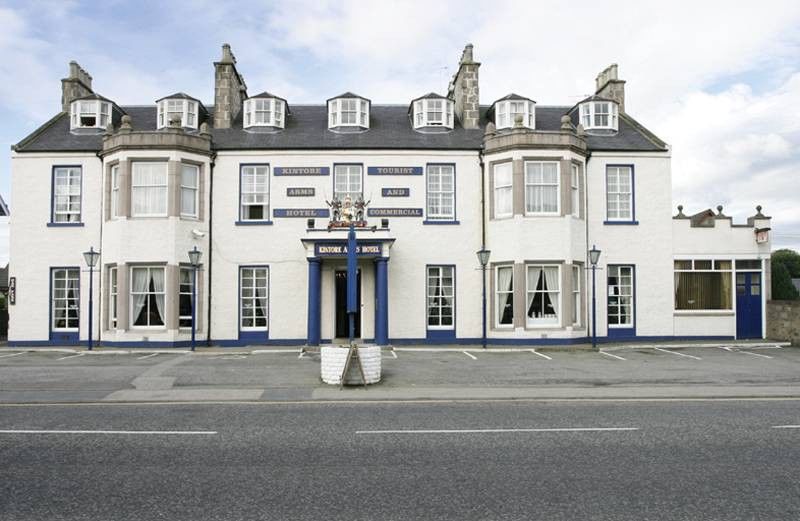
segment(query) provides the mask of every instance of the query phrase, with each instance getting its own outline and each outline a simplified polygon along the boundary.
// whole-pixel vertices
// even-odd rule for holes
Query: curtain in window
[[[558,268],[553,266],[545,267],[543,271],[548,292],[545,296],[545,315],[557,318],[558,316],[559,302],[559,291]]]
[[[513,269],[509,267],[498,268],[498,291],[503,293],[498,293],[498,299],[500,319],[499,324],[513,324]]]
[[[558,211],[558,168],[556,163],[548,162],[550,163],[526,163],[526,188],[525,186],[526,211],[534,213],[553,213]]]
[[[133,316],[135,321],[140,315],[145,305],[147,297],[147,293],[149,284],[148,271],[146,268],[132,269]]]
[[[197,196],[199,171],[198,167],[191,165],[182,165],[181,176],[181,215],[197,216]]]
[[[134,163],[133,167],[132,186],[133,214],[138,215],[165,215],[167,211],[167,169],[165,163]]]
[[[260,271],[256,272],[255,301],[255,326],[260,327],[266,326],[267,306],[267,292],[266,281],[259,278],[263,275],[265,277],[265,273]]]
[[[161,323],[163,323],[165,316],[164,311],[165,307],[164,282],[164,269],[150,269],[153,286],[153,290],[155,293],[155,301],[157,310]]]

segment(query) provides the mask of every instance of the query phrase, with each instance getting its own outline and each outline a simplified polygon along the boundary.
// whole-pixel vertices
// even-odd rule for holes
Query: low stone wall
[[[323,382],[334,385],[340,385],[343,370],[347,359],[348,348],[341,346],[321,346],[321,377]],[[382,358],[380,346],[370,345],[359,347],[359,352],[364,372],[364,376],[367,384],[379,383],[381,376],[381,364]],[[356,365],[352,363],[345,378],[345,384],[362,384],[361,378]]]
[[[800,346],[800,301],[779,300],[767,301],[767,338],[772,340],[785,341],[790,341],[795,346]]]

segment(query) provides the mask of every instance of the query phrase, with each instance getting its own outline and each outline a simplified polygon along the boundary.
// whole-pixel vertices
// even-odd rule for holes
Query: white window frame
[[[51,202],[52,208],[51,222],[56,223],[78,223],[82,222],[82,167],[78,166],[57,166],[53,168],[52,190],[53,190]],[[59,210],[59,200],[61,200],[61,204],[66,205],[64,209]]]
[[[50,305],[50,325],[51,331],[78,332],[80,327],[81,310],[80,307],[81,298],[80,293],[80,268],[63,267],[65,268],[51,268],[50,281],[51,292]],[[66,327],[56,327],[56,309],[64,309],[65,313],[64,318]],[[75,294],[72,298],[68,297],[68,290],[70,281],[77,282],[75,289]],[[77,312],[77,318],[72,319],[78,321],[74,327],[70,327],[71,320],[69,316],[69,310],[73,310]],[[63,296],[60,295],[56,286],[57,279],[64,282],[63,288],[58,288],[63,292]],[[62,276],[57,276],[57,274],[62,274]]]
[[[455,266],[451,265],[428,265],[426,271],[426,307],[427,311],[426,326],[428,330],[455,330]],[[443,310],[449,306],[451,313],[450,318],[451,324],[447,325],[442,323],[447,316],[443,314]],[[442,304],[442,299],[449,299],[449,305]],[[431,319],[434,319],[439,323],[431,325]],[[448,277],[450,281],[449,286],[445,282]],[[439,285],[432,285],[431,282],[437,282]],[[436,304],[436,299],[440,300]]]
[[[495,328],[500,329],[514,329],[514,290],[516,282],[513,264],[504,264],[502,265],[496,265],[494,271],[494,309],[495,307],[494,318]],[[511,299],[511,306],[512,312],[510,324],[501,324],[502,312],[500,294],[509,294]],[[511,270],[511,290],[505,289],[501,289],[499,285],[499,278],[501,270],[507,270]]]
[[[253,164],[249,165],[241,165],[240,176],[240,196],[239,213],[240,221],[247,222],[254,222],[269,221],[271,209],[270,200],[270,185],[271,181],[269,164]],[[263,206],[262,218],[254,218],[246,217],[245,209],[252,206]],[[246,182],[245,177],[253,177],[253,183]],[[258,190],[257,186],[263,186],[263,190]]]
[[[111,103],[99,100],[74,100],[70,106],[70,130],[79,129],[92,128],[105,129],[111,120]],[[83,115],[95,117],[95,125],[83,125],[81,119]]]
[[[181,173],[179,181],[180,185],[180,217],[195,219],[199,218],[199,197],[200,175],[200,169],[198,165],[189,164],[185,163],[181,163]],[[184,207],[184,192],[193,192],[193,198],[194,212],[187,211]],[[184,172],[193,171],[194,179],[195,182],[193,186],[185,184],[184,177]]]
[[[494,219],[501,219],[513,217],[513,166],[511,161],[500,163],[494,165],[492,174],[493,176],[493,188],[494,208]],[[509,194],[508,197],[509,205],[508,212],[499,212],[499,195],[501,190],[505,193]],[[508,183],[498,184],[498,175],[507,168],[508,178]]]
[[[361,98],[337,98],[328,101],[329,125],[329,129],[333,129],[341,127],[357,127],[369,129],[369,114],[370,110],[369,103],[365,100]],[[346,115],[348,122],[344,123]]]
[[[363,166],[360,164],[338,164],[334,166],[334,196],[343,202],[346,195],[350,195],[351,202],[355,202],[359,196],[363,197]]]
[[[118,218],[120,189],[119,182],[119,164],[114,164],[110,170],[110,219],[114,219]]]
[[[169,118],[170,114],[181,114],[181,126],[187,128],[197,129],[199,117],[199,103],[188,99],[172,98],[168,98],[157,102],[158,109],[157,128],[160,129],[169,127]]]
[[[273,127],[284,128],[285,116],[285,104],[282,100],[275,98],[252,98],[244,101],[244,128],[261,127]],[[258,118],[259,114],[264,114],[264,117]]]
[[[238,326],[240,331],[269,331],[270,304],[269,285],[269,266],[241,266],[239,270],[239,322]],[[264,298],[266,302],[264,311],[264,315],[265,326],[243,326],[245,318],[245,301],[250,301],[254,314],[256,307],[256,300],[260,298],[256,296],[256,289],[260,288],[256,282],[259,278],[265,278],[265,284],[263,288],[265,294]],[[244,286],[245,274],[248,271],[252,273],[253,286]],[[252,291],[252,295],[244,296],[248,289]],[[258,277],[258,273],[263,271],[265,277]],[[253,324],[255,324],[255,315],[253,315]]]
[[[445,98],[425,98],[414,102],[414,128],[417,129],[427,127],[443,127],[451,129],[454,127],[453,108],[453,101]],[[439,117],[434,117],[437,113]]]
[[[168,282],[166,279],[167,273],[164,266],[142,266],[136,265],[130,267],[129,276],[130,283],[128,307],[129,305],[129,328],[139,330],[163,330],[167,328],[167,316],[170,304],[166,294],[166,290]],[[149,315],[147,325],[135,325],[136,319],[134,301],[136,296],[140,294],[146,294],[145,307],[150,307],[150,295],[163,295],[164,299],[164,306],[161,325],[153,325],[149,324]],[[152,278],[151,272],[158,270],[162,270],[164,277],[164,287],[161,292],[155,291],[149,292],[149,283],[146,291],[142,293],[134,292],[133,282],[135,279],[134,270],[147,269],[148,279],[149,282]]]
[[[131,217],[168,217],[169,180],[168,167],[166,162],[134,161],[131,165]],[[164,212],[142,213],[137,213],[136,208],[137,193],[146,193],[148,189],[161,189],[163,192],[163,204]],[[137,184],[137,169],[144,165],[151,167],[155,165],[160,165],[163,169],[163,183],[141,184]]]
[[[571,215],[576,218],[580,218],[580,208],[581,204],[580,195],[580,167],[575,164],[571,164],[570,180],[571,210]]]
[[[108,268],[109,284],[109,307],[108,327],[111,331],[117,329],[118,319],[118,266],[113,266]]]
[[[599,129],[603,129],[618,130],[618,118],[619,109],[617,103],[612,101],[591,101],[580,104],[579,108],[579,122],[583,125],[586,130]],[[604,124],[602,120],[604,116],[608,118]]]
[[[533,101],[516,99],[518,100],[508,100],[497,102],[495,106],[495,124],[497,129],[513,128],[515,124],[515,117],[519,114],[523,114],[523,127],[531,129],[535,129],[535,104]]]
[[[572,298],[572,302],[571,302],[573,314],[572,319],[572,325],[578,327],[582,325],[581,314],[581,302],[582,276],[582,266],[578,264],[574,264],[571,266]]]
[[[178,325],[179,329],[191,329],[192,325],[191,303],[193,296],[192,286],[195,281],[193,281],[193,267],[180,266],[178,273],[179,280],[178,281]],[[184,315],[180,314],[181,297],[188,296],[190,304],[190,310],[189,315]],[[188,272],[189,276],[188,283],[183,283],[183,274]]]
[[[561,209],[561,181],[560,162],[556,161],[524,161],[524,194],[525,216],[555,216],[560,215]],[[552,211],[538,210],[533,207],[534,202],[529,199],[529,187],[534,189],[538,188],[555,188],[556,194],[556,209]],[[544,165],[555,165],[555,183],[551,182],[545,182],[544,177]],[[537,181],[532,179],[534,173],[530,170],[537,165],[541,165],[541,180]]]
[[[562,304],[561,264],[525,264],[526,302],[525,314],[526,320],[526,326],[530,328],[543,327],[551,328],[556,327],[561,327],[562,321]],[[554,308],[556,317],[530,317],[528,311],[532,305],[534,299],[541,295],[549,294],[551,305],[553,304],[553,294],[555,294],[555,303]],[[546,282],[546,277],[543,270],[555,268],[557,285],[557,289],[548,288],[541,290],[537,289],[538,283],[538,279],[534,283],[534,287],[530,287],[530,272],[535,269],[541,269],[541,276],[545,276],[545,284]]]
[[[634,328],[635,316],[635,276],[634,265],[615,265],[606,265],[607,273],[606,281],[607,285],[606,312],[607,325],[609,329],[630,329]],[[620,324],[619,320],[624,316],[621,311],[622,307],[620,302],[619,297],[628,297],[630,300],[630,323]],[[612,296],[618,297],[617,304],[617,313],[612,315],[609,310]],[[622,270],[629,271],[630,285],[625,284],[621,284]],[[617,274],[617,284],[611,285],[608,280],[615,270]],[[611,324],[610,316],[615,316],[619,319],[617,324]],[[619,292],[621,289],[629,288],[629,293],[625,294]]]
[[[608,165],[606,168],[606,221],[630,222],[634,220],[634,184],[633,167],[626,165]],[[621,190],[621,185],[620,181],[625,173],[627,177],[628,191]],[[627,214],[622,214],[621,207],[624,202],[628,202],[628,207]],[[613,211],[616,215],[612,215],[612,200],[614,208]],[[615,183],[612,185],[612,171]],[[616,187],[612,192],[612,186]]]
[[[427,176],[426,185],[427,189],[426,204],[426,216],[427,220],[448,221],[455,220],[456,213],[455,205],[456,201],[455,190],[455,169],[454,165],[444,164],[429,164],[427,167]],[[449,189],[443,188],[445,180],[449,178]],[[438,212],[431,211],[434,203],[438,206],[439,210]]]

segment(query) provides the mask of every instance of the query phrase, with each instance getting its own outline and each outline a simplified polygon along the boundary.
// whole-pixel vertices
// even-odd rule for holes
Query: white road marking
[[[601,354],[620,360],[626,360],[626,359],[620,356],[604,351],[601,350],[600,353]]]
[[[126,430],[0,430],[0,434],[105,434],[116,434],[129,435],[127,434],[142,435],[216,435],[218,431],[148,431]]]
[[[19,352],[17,353],[8,354],[2,355],[1,354],[0,358],[12,357],[24,354],[26,352]]]
[[[478,358],[468,352],[466,351],[462,351],[462,353],[474,360],[478,360],[476,359]]]
[[[160,353],[154,353],[140,357],[136,358],[140,360],[141,360],[157,356]]]
[[[356,431],[355,434],[461,434],[465,433],[469,434],[474,433],[526,433],[561,432],[602,432],[625,431],[636,431],[640,429],[636,427],[589,427],[581,428],[512,428],[504,429],[500,428],[496,429],[446,429],[424,430],[372,430]]]
[[[77,354],[71,355],[60,358],[57,359],[57,361],[63,360],[71,358],[84,356],[85,353],[79,353]]]
[[[391,353],[394,358],[397,359],[398,357],[395,351],[393,350],[392,349]]]
[[[701,358],[695,356],[682,353],[675,351],[673,351],[656,347],[655,350],[680,356],[697,360],[701,360]]]
[[[743,354],[747,354],[753,356],[765,358],[770,359],[774,358],[771,356],[745,351],[736,351]]]
[[[776,426],[772,426],[772,428],[777,429],[800,429],[800,425],[780,425]]]
[[[298,359],[303,358],[305,354],[305,351],[300,351],[299,356],[298,354]]]
[[[548,356],[538,352],[534,349],[531,349],[530,352],[534,354],[544,358],[548,360],[552,360],[552,358]]]
[[[278,354],[283,353],[298,353],[299,349],[262,349],[258,350],[254,350],[249,353],[252,354],[270,354],[274,353]]]

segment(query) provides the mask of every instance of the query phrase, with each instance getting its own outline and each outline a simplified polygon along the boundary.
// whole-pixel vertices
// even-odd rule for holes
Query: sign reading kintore
[[[329,217],[329,209],[321,209],[308,208],[304,209],[273,209],[273,218],[325,218]]]
[[[423,208],[368,208],[367,211],[368,216],[373,217],[423,217]]]
[[[385,167],[368,167],[367,175],[423,175],[423,167],[410,167],[390,166]]]
[[[326,176],[330,174],[330,167],[274,167],[274,176]]]

